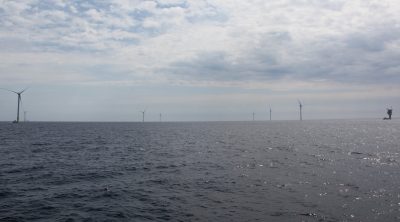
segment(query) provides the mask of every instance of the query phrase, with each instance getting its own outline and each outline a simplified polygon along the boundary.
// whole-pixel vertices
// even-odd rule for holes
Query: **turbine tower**
[[[23,90],[19,92],[17,92],[15,91],[2,88],[4,90],[6,90],[14,93],[17,94],[18,97],[17,102],[17,118],[14,122],[13,120],[14,123],[19,123],[20,106],[22,100],[21,98],[21,94],[27,90],[29,88],[26,88]]]
[[[160,122],[162,122],[162,114],[161,113],[159,114]]]
[[[300,111],[300,120],[302,120],[302,106],[303,106],[300,100],[298,100]]]
[[[252,117],[253,115],[253,122],[255,119],[255,114],[254,111]]]
[[[272,120],[272,111],[271,106],[269,110],[270,114],[270,120]]]
[[[146,109],[142,110],[144,111],[140,111],[142,114],[142,122],[144,122]]]

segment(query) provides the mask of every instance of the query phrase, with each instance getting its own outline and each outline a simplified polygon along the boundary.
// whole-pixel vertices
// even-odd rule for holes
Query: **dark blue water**
[[[178,123],[26,123],[19,124],[0,123],[0,221],[396,221],[400,220],[400,121],[361,121],[302,121]]]

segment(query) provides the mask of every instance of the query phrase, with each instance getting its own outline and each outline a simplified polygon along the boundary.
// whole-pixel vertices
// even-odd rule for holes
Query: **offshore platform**
[[[387,110],[388,117],[385,117],[382,119],[387,120],[391,120],[392,112],[393,114],[393,109],[391,108],[389,109],[388,107]]]

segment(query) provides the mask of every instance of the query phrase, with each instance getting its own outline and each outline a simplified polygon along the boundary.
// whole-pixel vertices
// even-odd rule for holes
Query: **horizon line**
[[[297,119],[286,119],[270,120],[264,119],[266,120],[185,120],[167,121],[169,120],[163,121],[147,121],[143,122],[138,120],[136,121],[128,121],[106,120],[103,121],[99,120],[37,120],[21,121],[18,123],[142,123],[140,124],[147,123],[179,123],[212,122],[273,122],[286,121],[301,122]],[[384,120],[381,118],[371,117],[367,117],[361,118],[332,118],[322,119],[324,118],[318,119],[303,119],[303,121],[320,121],[343,120]],[[0,120],[0,123],[12,123],[12,121],[6,120]],[[400,120],[400,117],[396,117],[391,120]]]

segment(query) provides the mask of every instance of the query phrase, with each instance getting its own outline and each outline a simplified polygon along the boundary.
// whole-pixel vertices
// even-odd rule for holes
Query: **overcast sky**
[[[239,120],[251,120],[254,111],[256,120],[269,120],[269,107],[272,107],[273,119],[298,119],[298,98],[303,102],[304,119],[361,118],[382,118],[386,113],[386,108],[393,106],[395,116],[400,107],[400,4],[398,0],[178,0],[118,0],[100,1],[24,0],[18,1],[0,0],[0,87],[17,91],[30,87],[23,95],[23,110],[27,111],[27,119],[39,121],[141,121],[141,110],[146,109],[146,121],[158,121],[161,112],[164,121]],[[0,121],[10,121],[16,119],[17,95],[3,90],[0,94]]]

